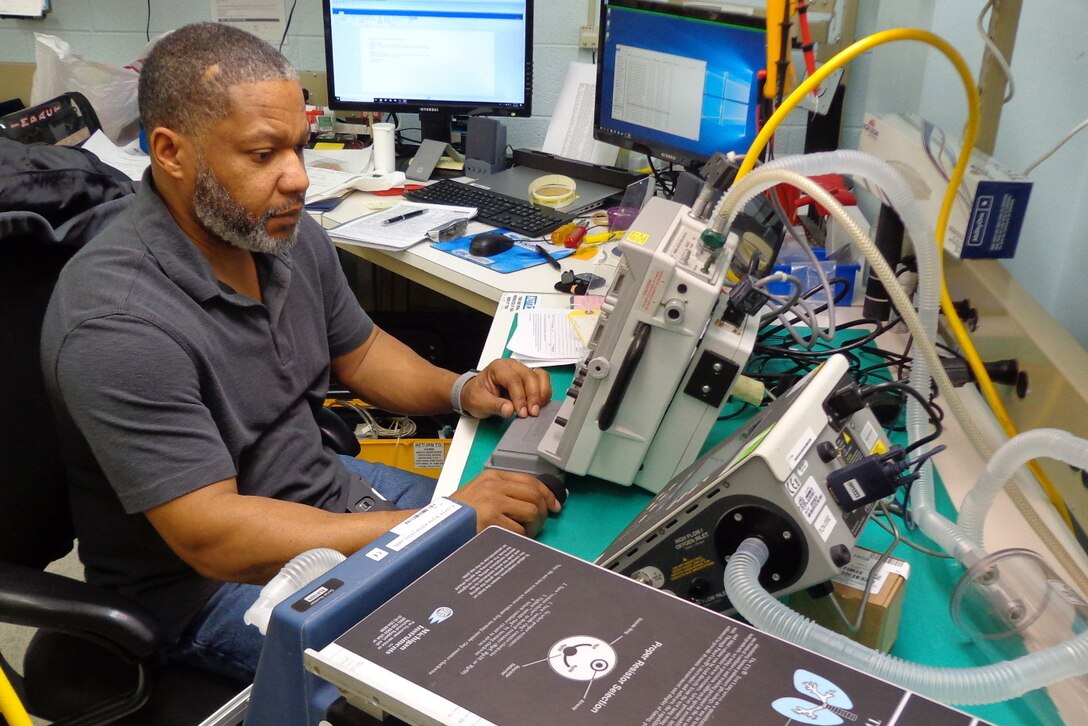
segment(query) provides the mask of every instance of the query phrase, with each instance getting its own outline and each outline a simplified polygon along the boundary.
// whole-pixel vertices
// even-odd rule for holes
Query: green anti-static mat
[[[990,663],[974,643],[956,629],[949,614],[949,599],[962,570],[958,565],[922,554],[902,544],[893,555],[910,563],[911,571],[907,586],[898,639],[891,654],[911,662],[943,667],[965,667],[983,665]],[[651,500],[653,494],[636,486],[625,487],[592,477],[567,476],[569,495],[561,513],[550,517],[538,539],[543,543],[592,562]],[[480,422],[461,480],[462,485],[480,473],[506,427],[506,422],[495,418]],[[1040,723],[1021,701],[989,705],[960,707],[982,719],[1003,726]],[[723,439],[744,423],[748,416],[739,415],[714,424],[704,451]],[[873,522],[864,530],[859,545],[882,552],[892,538]],[[568,388],[573,377],[573,366],[550,369],[553,393],[557,398]],[[938,510],[947,517],[954,517],[954,509],[942,487],[938,486]],[[934,548],[924,535],[909,531],[904,537]],[[724,412],[736,411],[736,405],[726,402]]]

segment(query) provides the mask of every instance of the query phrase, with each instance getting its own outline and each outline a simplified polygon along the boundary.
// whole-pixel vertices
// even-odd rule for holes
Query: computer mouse
[[[492,231],[478,234],[470,241],[469,253],[475,256],[488,257],[494,256],[511,248],[514,243],[513,239],[499,232]]]

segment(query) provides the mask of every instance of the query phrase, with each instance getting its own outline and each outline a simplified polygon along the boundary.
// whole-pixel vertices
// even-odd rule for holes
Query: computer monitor
[[[424,138],[447,142],[450,138],[450,122],[453,115],[529,116],[531,112],[533,0],[323,0],[324,30],[329,107],[334,110],[376,112],[412,112],[420,115]]]
[[[766,64],[766,32],[763,19],[702,7],[638,0],[602,0],[594,127],[594,138],[686,166],[701,164],[717,152],[744,152],[755,138],[759,95],[758,74]]]

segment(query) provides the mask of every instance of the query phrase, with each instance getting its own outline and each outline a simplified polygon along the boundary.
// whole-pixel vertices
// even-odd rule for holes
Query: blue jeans
[[[168,654],[168,658],[235,678],[240,681],[251,682],[254,676],[264,639],[256,627],[244,624],[243,615],[256,600],[263,586],[243,583],[224,583],[198,613]],[[436,482],[431,478],[385,465],[342,456],[343,461],[348,470],[357,473],[385,498],[401,509],[415,509],[430,503]]]

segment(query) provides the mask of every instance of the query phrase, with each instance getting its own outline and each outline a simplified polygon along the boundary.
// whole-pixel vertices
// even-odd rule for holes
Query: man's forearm
[[[412,511],[386,511],[366,513],[332,513],[307,505],[254,496],[242,496],[226,488],[208,492],[224,483],[219,483],[147,512],[148,518],[179,557],[205,577],[225,581],[265,583],[293,557],[310,549],[328,547],[350,555],[411,515]],[[199,501],[183,501],[195,495],[201,496]]]
[[[435,366],[389,334],[377,328],[373,338],[358,350],[333,360],[333,371],[340,382],[363,397],[367,402],[393,412],[407,414],[431,414],[449,412],[451,408],[449,394],[458,374]]]

